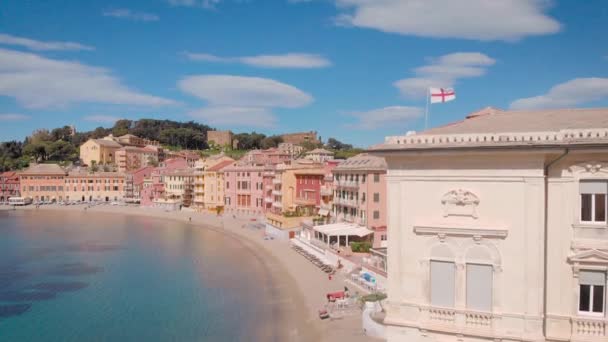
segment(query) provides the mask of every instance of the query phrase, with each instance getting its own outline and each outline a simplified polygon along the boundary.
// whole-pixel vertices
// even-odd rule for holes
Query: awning
[[[350,223],[335,223],[337,224],[322,225],[313,227],[314,230],[323,234],[330,236],[354,236],[363,237],[374,233],[365,227]]]
[[[327,216],[329,214],[329,210],[327,209],[320,209],[318,213],[321,216]]]

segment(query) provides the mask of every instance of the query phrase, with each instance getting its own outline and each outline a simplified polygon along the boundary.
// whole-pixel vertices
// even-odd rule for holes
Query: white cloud
[[[168,0],[169,4],[174,6],[195,7],[199,7],[209,9],[215,8],[215,5],[221,2],[223,0]]]
[[[304,92],[290,85],[270,79],[254,77],[247,77],[224,75],[200,75],[196,76],[190,76],[180,80],[178,85],[181,90],[204,100],[213,105],[222,105],[242,107],[274,107],[295,108],[304,106],[312,102],[312,97]]]
[[[212,106],[193,111],[189,113],[192,117],[202,121],[210,125],[221,126],[226,126],[230,127],[234,126],[257,127],[262,127],[267,128],[276,126],[277,118],[268,108],[256,107],[234,107],[224,106],[216,107]]]
[[[356,123],[346,125],[352,128],[368,130],[375,129],[391,125],[395,125],[404,126],[414,120],[422,116],[423,112],[421,108],[417,107],[403,106],[391,106],[368,111],[351,113],[354,116],[358,119]]]
[[[0,113],[0,121],[17,121],[26,120],[30,119],[30,116],[22,114],[10,113]]]
[[[99,114],[95,114],[93,115],[86,116],[82,119],[85,121],[101,123],[114,123],[122,118],[120,118],[120,117],[108,115]]]
[[[269,68],[323,68],[331,65],[331,61],[322,56],[317,54],[297,53],[290,53],[279,55],[265,55],[234,57],[222,57],[204,53],[185,53],[186,57],[191,60],[196,61],[234,63],[239,63],[256,67]]]
[[[102,13],[103,16],[113,17],[122,19],[126,19],[136,21],[157,21],[160,19],[158,15],[150,13],[142,12],[131,11],[130,9],[126,9],[122,8],[123,9],[117,9],[107,10]]]
[[[310,104],[313,100],[312,96],[290,85],[266,78],[234,76],[228,75],[197,75],[185,77],[177,83],[180,90],[206,101],[209,106],[189,113],[194,117],[202,119],[212,124],[221,125],[237,125],[263,127],[273,126],[278,121],[272,112],[272,108],[298,108]]]
[[[59,42],[53,41],[47,42],[30,39],[7,34],[0,34],[0,44],[8,45],[21,46],[31,50],[41,51],[64,50],[83,50],[90,51],[95,49],[90,46],[83,45],[78,43],[70,42]]]
[[[571,107],[591,102],[608,98],[608,78],[577,78],[554,86],[545,94],[537,96],[515,100],[509,105],[513,109],[555,108],[564,107]]]
[[[551,34],[560,31],[560,24],[556,20],[545,14],[552,1],[546,0],[518,0],[502,1],[480,0],[463,0],[459,1],[447,0],[335,0],[337,7],[341,12],[335,21],[339,25],[350,26],[380,30],[385,32],[424,37],[443,38],[455,38],[487,41],[500,40],[513,41],[527,36]]]
[[[90,66],[76,62],[51,59],[34,54],[0,49],[0,95],[14,97],[21,105],[30,108],[62,107],[74,103],[97,103],[154,106],[174,104],[175,102],[171,100],[146,94],[127,87],[109,71],[102,68]]]
[[[474,52],[461,52],[445,55],[431,60],[430,64],[413,69],[415,77],[398,80],[394,84],[400,91],[404,95],[411,98],[420,98],[425,96],[426,92],[429,87],[452,87],[458,79],[465,78],[479,77],[486,73],[486,68],[494,64],[495,60],[482,53]]]

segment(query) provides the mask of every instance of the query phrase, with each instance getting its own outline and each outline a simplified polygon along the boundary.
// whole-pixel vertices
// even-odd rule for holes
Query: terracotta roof
[[[99,139],[93,139],[94,141],[100,145],[108,147],[114,147],[119,148],[123,146],[113,140]]]
[[[206,170],[208,171],[218,171],[231,164],[234,163],[234,160],[226,160],[214,165],[211,167]]]
[[[60,174],[65,175],[66,171],[58,165],[56,164],[36,164],[29,167],[29,168],[19,174],[25,175],[36,174]]]
[[[418,133],[417,135],[485,133],[524,132],[557,131],[567,129],[585,129],[608,128],[608,108],[580,109],[559,109],[537,110],[505,111],[490,107],[470,114],[463,120]]]
[[[347,159],[338,165],[334,169],[335,171],[348,170],[387,170],[387,165],[384,158],[368,154],[369,153],[362,153]]]

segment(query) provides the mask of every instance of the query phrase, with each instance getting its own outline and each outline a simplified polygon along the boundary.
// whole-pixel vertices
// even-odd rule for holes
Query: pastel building
[[[145,166],[138,169],[126,172],[125,177],[125,200],[129,202],[141,202],[141,192],[144,187],[144,183],[147,178],[151,177],[154,166]]]
[[[0,203],[8,202],[9,197],[20,197],[21,190],[20,187],[19,176],[16,172],[12,171],[8,171],[6,172],[0,173]]]
[[[115,164],[115,155],[116,151],[123,147],[116,141],[109,139],[90,139],[80,146],[80,159],[83,164],[90,166],[94,163],[99,165],[104,164]]]
[[[141,197],[140,202],[141,206],[163,206],[167,205],[169,209],[173,210],[180,207],[181,203],[180,200],[174,199],[164,204],[162,203],[161,199],[166,199],[165,192],[165,185],[163,182],[163,175],[176,170],[182,170],[187,168],[187,161],[182,158],[171,158],[173,159],[168,159],[161,162],[160,166],[153,169],[149,177],[144,178],[143,187],[141,191]]]
[[[452,124],[422,132],[386,138],[385,143],[371,148],[374,154],[385,158],[388,166],[387,186],[388,210],[388,301],[385,305],[388,341],[608,341],[608,322],[606,304],[608,261],[608,109],[563,109],[531,111],[504,111],[486,108]]]
[[[174,169],[161,173],[160,182],[164,184],[164,192],[162,198],[155,199],[155,203],[167,202],[167,200],[179,202],[182,206],[188,207],[193,203],[193,198],[195,174],[192,169]]]
[[[264,176],[263,178],[264,167],[259,165],[243,164],[236,162],[223,168],[225,183],[225,200],[225,209],[229,212],[251,214],[261,214],[265,211],[264,198]]]
[[[316,162],[321,163],[334,159],[334,152],[324,149],[320,148],[316,148],[306,153],[306,154],[305,158]]]
[[[361,153],[344,161],[332,170],[334,176],[333,217],[339,222],[348,222],[367,227],[375,233],[373,239],[375,248],[386,247],[387,236],[386,225],[387,220],[386,175],[387,165],[383,158],[365,153]]]
[[[100,201],[104,202],[115,201],[122,201],[125,196],[125,174],[116,172],[93,172],[74,171],[67,174],[64,178],[64,193],[63,200],[68,201]]]
[[[64,201],[64,181],[67,174],[65,170],[56,164],[36,164],[29,167],[29,168],[19,173],[19,181],[21,189],[21,197],[32,199],[34,202],[43,201]]]
[[[204,199],[205,208],[209,210],[223,210],[225,198],[225,173],[223,169],[233,164],[234,160],[230,159],[228,160],[224,160],[212,166],[205,170],[204,185],[205,190]]]
[[[158,149],[152,146],[148,147],[126,146],[114,151],[115,163],[119,172],[125,172],[135,170],[151,164],[158,164],[159,158]]]

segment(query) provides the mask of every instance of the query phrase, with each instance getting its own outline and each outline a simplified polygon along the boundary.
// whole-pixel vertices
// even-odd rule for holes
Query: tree
[[[129,133],[129,130],[133,122],[130,120],[125,119],[121,119],[121,120],[116,121],[112,129],[112,134],[117,137],[120,136],[124,135]]]
[[[49,144],[50,143],[42,141],[40,142],[30,143],[25,146],[23,150],[24,155],[31,156],[36,162],[46,161],[48,156]]]
[[[349,144],[345,144],[334,138],[329,138],[326,145],[328,147],[327,148],[335,150],[349,150],[353,148],[353,146]]]
[[[97,127],[92,133],[90,137],[90,138],[97,139],[103,138],[109,134],[109,130],[102,127]]]
[[[90,169],[92,172],[96,172],[100,169],[99,168],[97,164],[97,161],[93,160],[91,162]]]
[[[274,136],[267,137],[261,140],[260,145],[261,149],[266,149],[276,147],[281,143],[283,142],[283,138],[281,136],[273,135]]]
[[[71,140],[71,134],[72,130],[71,130],[70,126],[62,126],[64,127],[54,129],[50,132],[51,138],[52,136],[52,141],[62,140],[69,141]]]
[[[75,147],[70,143],[63,140],[59,140],[51,143],[47,146],[48,158],[52,160],[74,160],[77,155],[77,151]]]

